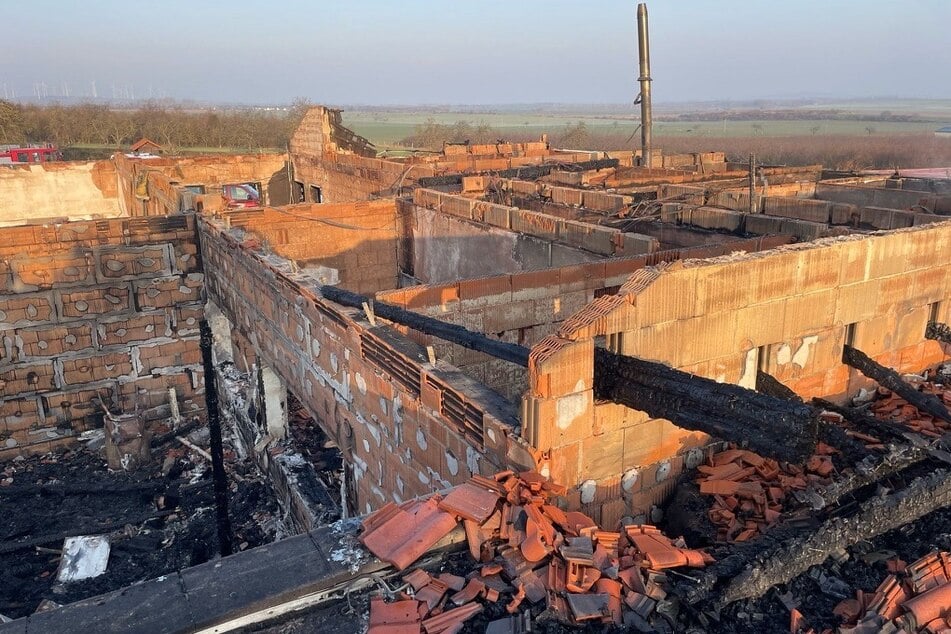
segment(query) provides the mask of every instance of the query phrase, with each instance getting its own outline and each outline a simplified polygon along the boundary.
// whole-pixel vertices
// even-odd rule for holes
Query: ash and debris
[[[212,475],[207,459],[177,441],[173,436],[161,446],[153,446],[151,463],[132,473],[110,471],[100,452],[87,447],[14,460],[4,466],[0,480],[0,502],[5,510],[0,521],[0,614],[13,619],[29,615],[45,600],[65,604],[111,591],[214,559],[219,553]],[[229,504],[235,552],[269,543],[286,534],[276,502],[265,477],[251,461],[238,458],[232,442],[225,438],[224,454],[229,484]],[[108,534],[111,550],[105,574],[86,580],[67,583],[55,582],[65,535]],[[198,446],[207,447],[207,428],[199,427],[186,438]]]
[[[371,561],[373,557],[359,542],[357,538],[360,522],[357,518],[342,519],[330,524],[332,535],[336,541],[327,554],[329,560],[334,562],[347,564],[352,574],[356,574],[360,568]],[[326,545],[321,548],[327,549]]]

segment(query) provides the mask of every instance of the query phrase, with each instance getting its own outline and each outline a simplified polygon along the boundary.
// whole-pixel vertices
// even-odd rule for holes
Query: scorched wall
[[[0,228],[0,436],[0,458],[45,451],[73,441],[76,433],[101,425],[102,409],[94,400],[102,396],[113,411],[131,412],[138,408],[149,420],[168,415],[168,388],[175,387],[182,414],[197,413],[203,407],[201,360],[198,344],[198,324],[203,312],[203,281],[193,215],[163,218],[111,220]]]
[[[227,230],[217,221],[201,220],[201,239],[210,299],[217,303],[241,336],[251,341],[259,363],[270,365],[340,447],[349,466],[358,511],[368,511],[390,501],[402,501],[465,481],[473,473],[491,474],[500,468],[529,468],[535,464],[518,435],[514,411],[499,398],[447,364],[428,365],[423,350],[386,325],[370,326],[360,311],[345,308],[319,297],[312,279],[294,272],[292,263],[273,255],[264,255],[251,236]]]

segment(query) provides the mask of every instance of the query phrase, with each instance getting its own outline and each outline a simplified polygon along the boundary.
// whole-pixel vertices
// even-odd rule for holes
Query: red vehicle
[[[0,164],[8,164],[39,163],[55,161],[62,161],[62,155],[58,148],[50,143],[45,145],[38,145],[20,146],[8,145],[0,146]]]
[[[243,183],[239,184],[227,184],[222,186],[222,198],[226,209],[256,208],[261,206],[260,192],[257,185],[253,183]]]

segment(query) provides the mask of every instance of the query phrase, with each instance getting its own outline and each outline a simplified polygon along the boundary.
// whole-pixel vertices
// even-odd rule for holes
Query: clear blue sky
[[[0,90],[29,96],[35,82],[45,82],[49,94],[62,92],[65,81],[72,95],[89,94],[94,80],[99,96],[111,96],[113,90],[134,89],[136,98],[151,95],[228,102],[285,103],[299,96],[318,102],[380,104],[454,103],[459,104],[558,102],[625,103],[636,95],[635,1],[485,0],[462,2],[407,0],[318,1],[200,0],[131,1],[127,0],[7,0],[2,3],[4,53],[0,58]],[[655,0],[649,3],[655,102],[810,96],[951,98],[951,0],[748,0]]]

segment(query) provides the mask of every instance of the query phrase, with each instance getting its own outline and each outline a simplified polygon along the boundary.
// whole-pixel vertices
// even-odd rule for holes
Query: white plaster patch
[[[459,467],[459,463],[457,459],[451,452],[447,451],[445,452],[447,467],[451,475],[454,476],[458,475]]]
[[[367,389],[366,381],[359,372],[355,373],[355,378],[356,384],[358,389],[362,395],[366,395]]]
[[[539,471],[540,475],[541,475],[546,478],[550,478],[550,465],[547,461]]]
[[[403,410],[401,396],[398,394],[393,397],[393,405],[392,414],[394,422],[398,424],[402,422],[402,416]],[[381,396],[381,403],[384,413],[387,411],[385,404]]]
[[[671,471],[671,464],[665,461],[665,462],[659,464],[656,470],[655,479],[658,483],[663,481],[670,475]]]
[[[777,364],[781,365],[785,365],[790,363],[792,356],[791,347],[787,344],[783,344],[777,352],[776,358]]]
[[[311,345],[314,358],[319,357],[321,349],[319,341],[317,339],[313,339]]]
[[[491,442],[494,443],[496,442],[496,436],[495,432],[492,428],[488,428],[485,430]]]
[[[429,478],[426,474],[422,472],[418,472],[418,477],[419,481],[423,484],[427,484],[431,483]]]
[[[417,443],[420,448],[425,451],[428,446],[428,444],[422,430],[418,428],[416,436]]]
[[[597,483],[593,480],[586,480],[581,484],[579,488],[581,500],[582,503],[586,504],[593,503],[597,489]]]
[[[386,399],[380,396],[379,402],[382,413],[385,415],[388,413],[388,407]],[[397,418],[394,414],[394,422],[399,422],[395,419]]]
[[[338,369],[338,361],[337,357],[335,353],[331,353],[330,358],[330,364],[332,369],[334,373],[336,373]]]
[[[398,474],[396,477],[396,486],[398,490],[401,494],[404,492],[404,483],[402,479]]]
[[[378,448],[381,444],[381,434],[379,429],[374,424],[366,423],[367,428],[370,433],[373,436]]]
[[[588,405],[588,399],[586,393],[577,393],[559,398],[556,405],[556,424],[559,429],[565,430],[580,416],[585,412]]]
[[[627,492],[631,491],[638,480],[639,476],[639,471],[635,467],[626,471],[622,476],[621,485],[623,490]]]
[[[751,348],[746,354],[743,371],[738,384],[743,387],[755,390],[759,356],[759,350],[756,348]]]
[[[810,356],[810,347],[816,344],[819,336],[813,335],[811,336],[804,337],[801,345],[792,357],[792,363],[801,368],[804,368]]]
[[[367,453],[371,452],[370,451],[370,446],[369,441],[365,438],[364,437],[363,442],[364,448]]]
[[[478,451],[467,445],[466,448],[466,461],[470,474],[476,474],[480,473],[479,466],[480,455]]]

